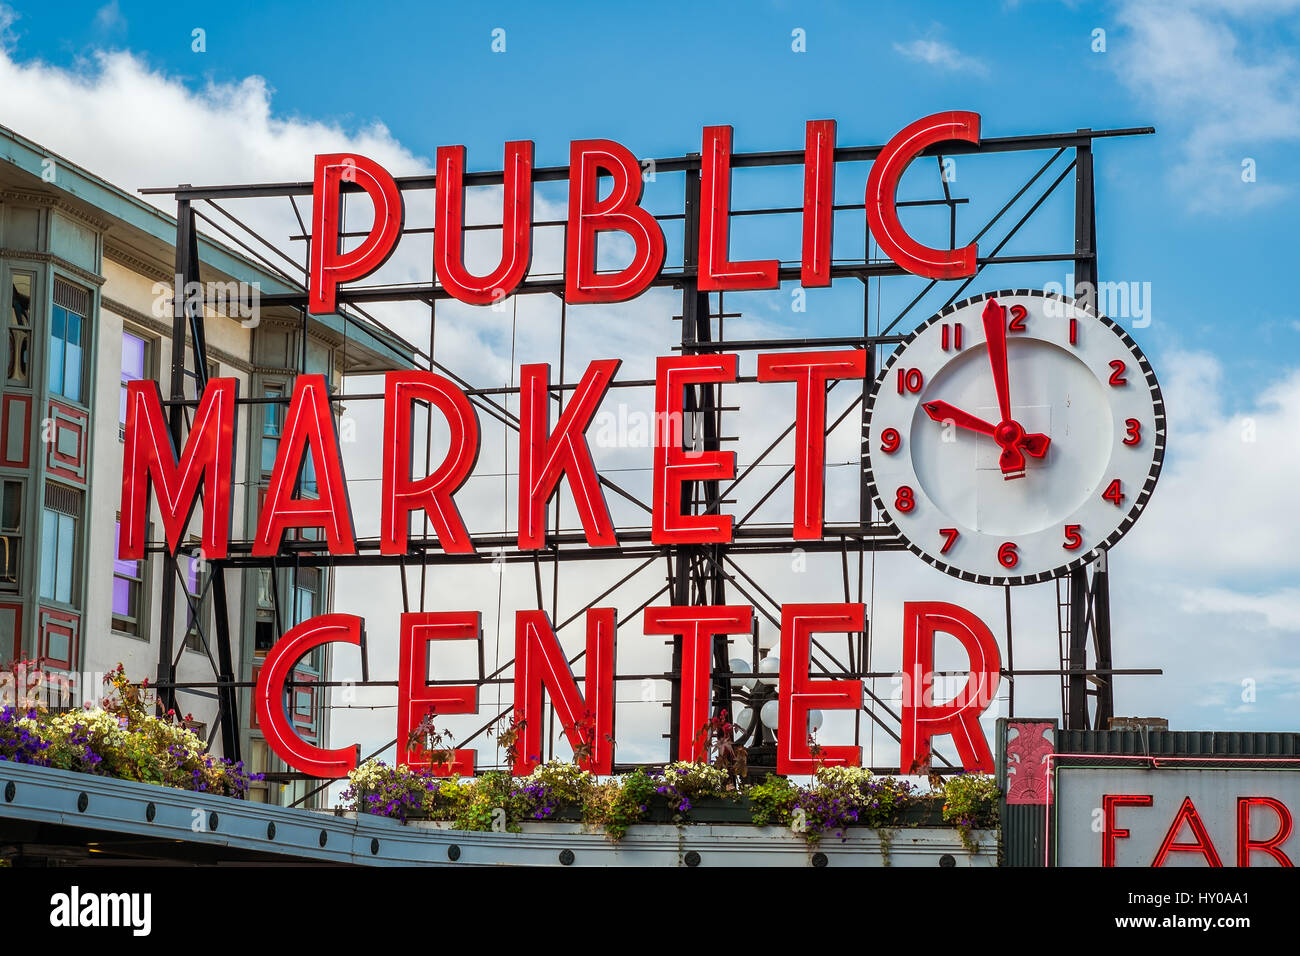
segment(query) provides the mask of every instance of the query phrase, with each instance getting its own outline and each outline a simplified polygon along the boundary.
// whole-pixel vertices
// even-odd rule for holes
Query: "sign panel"
[[[1293,817],[1300,805],[1300,762],[1272,760],[1183,761],[1143,757],[1139,766],[1057,766],[1053,786],[1055,801],[1049,845],[1058,866],[1199,867],[1290,867],[1300,856],[1300,836],[1294,832]]]

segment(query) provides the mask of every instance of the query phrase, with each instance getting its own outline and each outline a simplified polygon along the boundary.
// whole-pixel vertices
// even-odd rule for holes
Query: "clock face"
[[[1152,367],[1130,336],[1111,320],[1070,299],[1033,290],[992,292],[950,305],[915,330],[889,358],[868,399],[865,479],[877,507],[915,553],[941,570],[970,581],[991,584],[1025,584],[1048,580],[1089,562],[1118,541],[1138,517],[1156,483],[1166,446],[1164,403]]]

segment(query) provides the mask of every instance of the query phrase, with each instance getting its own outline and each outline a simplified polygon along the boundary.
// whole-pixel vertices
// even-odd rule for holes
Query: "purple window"
[[[112,609],[112,628],[119,632],[144,637],[141,610],[143,590],[143,562],[138,560],[123,560],[117,556],[118,547],[115,543],[113,566]],[[120,537],[120,521],[116,526],[116,536]]]
[[[126,420],[127,402],[127,382],[145,379],[148,343],[146,339],[129,332],[123,332],[122,348],[121,379],[119,424],[124,425]]]

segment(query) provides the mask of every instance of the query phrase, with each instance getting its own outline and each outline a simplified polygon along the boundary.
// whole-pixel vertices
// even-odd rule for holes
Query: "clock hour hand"
[[[1025,454],[1039,459],[1045,455],[1050,445],[1050,437],[1040,433],[1025,433],[1020,425],[1013,421],[1007,421],[995,426],[944,401],[933,401],[922,404],[923,409],[932,420],[940,423],[951,422],[953,425],[993,437],[1003,448],[998,464],[1006,479],[1023,477],[1025,466]]]
[[[992,424],[943,401],[932,401],[923,404],[923,408],[931,419],[939,423],[950,422],[956,426],[994,437],[997,428]]]

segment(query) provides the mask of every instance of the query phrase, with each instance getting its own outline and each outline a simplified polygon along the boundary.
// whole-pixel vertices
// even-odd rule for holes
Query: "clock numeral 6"
[[[1082,544],[1082,538],[1080,532],[1081,526],[1078,524],[1069,524],[1064,527],[1065,538],[1063,544],[1063,549],[1072,551],[1079,549]]]
[[[955,528],[940,528],[939,533],[945,537],[945,541],[941,549],[940,554],[947,554],[959,536],[959,531]]]
[[[1130,418],[1126,420],[1127,436],[1122,442],[1127,446],[1135,446],[1140,444],[1141,440],[1141,422],[1136,419]]]
[[[1024,332],[1028,330],[1024,323],[1027,316],[1027,310],[1022,306],[1017,304],[1010,307],[1011,320],[1007,329],[1010,332]]]
[[[886,454],[895,454],[901,445],[901,437],[898,430],[892,427],[884,430],[881,434],[881,439],[880,450]]]
[[[909,513],[915,509],[916,505],[913,491],[910,486],[903,485],[899,487],[896,493],[895,506],[897,510],[905,513]]]
[[[1014,542],[1006,542],[1000,546],[998,553],[998,560],[1001,565],[1006,568],[1013,568],[1017,566],[1019,561],[1017,546]]]
[[[1121,487],[1121,483],[1119,479],[1113,479],[1102,494],[1102,499],[1112,502],[1116,507],[1120,507],[1126,496],[1122,492]]]
[[[917,393],[923,388],[924,378],[922,372],[916,368],[906,369],[900,368],[897,373],[897,386],[898,394],[905,394],[906,392]]]

